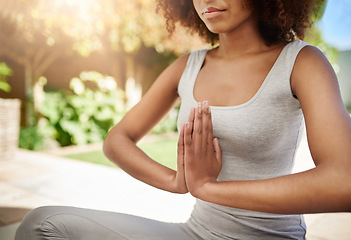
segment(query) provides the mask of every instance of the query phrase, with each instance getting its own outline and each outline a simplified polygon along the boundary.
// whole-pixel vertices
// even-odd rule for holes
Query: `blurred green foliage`
[[[61,146],[76,145],[91,143],[96,142],[101,142],[111,127],[121,119],[125,112],[124,93],[122,90],[118,89],[115,81],[112,77],[106,76],[96,72],[82,72],[79,78],[73,78],[70,83],[70,87],[72,91],[67,91],[45,92],[45,102],[40,106],[40,113],[44,118],[47,127],[53,138],[57,140]]]
[[[20,137],[20,147],[31,150],[42,150],[46,148],[50,145],[50,141],[55,140],[60,146],[79,145],[97,142],[102,142],[110,129],[123,117],[126,112],[126,108],[124,92],[117,87],[116,82],[112,77],[105,76],[97,72],[82,72],[79,77],[71,79],[70,84],[71,91],[65,91],[61,90],[55,91],[45,92],[45,100],[40,107],[41,118],[35,126],[21,128]],[[176,122],[178,107],[170,112],[152,131],[153,134],[159,134],[177,130]]]
[[[13,74],[12,69],[4,62],[0,62],[0,90],[7,92],[9,92],[11,91],[11,87],[7,82],[7,78]]]
[[[31,126],[33,127],[22,127],[20,130],[19,143],[19,147],[22,148],[30,150],[42,150],[44,147],[45,132],[43,132],[40,128],[36,126]]]
[[[153,129],[151,133],[154,134],[160,134],[177,131],[177,121],[179,109],[180,105],[178,105],[168,113],[166,117],[161,120]]]

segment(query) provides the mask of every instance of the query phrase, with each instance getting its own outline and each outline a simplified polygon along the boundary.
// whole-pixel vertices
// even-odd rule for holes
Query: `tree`
[[[0,32],[0,55],[4,55],[16,62],[24,67],[25,77],[25,83],[27,106],[27,114],[26,121],[28,125],[33,124],[33,111],[37,112],[37,105],[33,96],[33,90],[36,83],[39,78],[43,73],[57,58],[61,54],[69,53],[73,43],[72,39],[66,37],[64,29],[60,28],[53,15],[46,13],[42,15],[41,10],[44,6],[42,4],[44,1],[31,0],[29,3],[21,0],[9,1],[0,0],[0,4],[3,6],[0,11],[0,24],[2,29]]]
[[[155,13],[155,0],[132,0],[128,1],[116,0],[76,0],[72,1],[64,0],[0,0],[1,7],[0,12],[0,55],[6,56],[24,67],[25,77],[27,125],[34,125],[39,104],[33,89],[40,89],[38,81],[48,67],[53,64],[59,56],[77,54],[87,56],[94,51],[103,51],[114,54],[122,60],[121,65],[124,71],[123,79],[127,78],[126,69],[134,67],[126,65],[133,63],[133,58],[142,47],[155,49],[159,52],[172,51],[178,53],[191,49],[191,42],[198,42],[183,33],[174,38],[178,41],[183,38],[185,44],[169,44],[163,17]]]

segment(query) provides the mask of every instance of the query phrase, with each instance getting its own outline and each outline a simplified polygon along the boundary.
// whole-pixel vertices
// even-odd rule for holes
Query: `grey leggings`
[[[135,216],[118,213],[93,210],[70,207],[40,207],[29,212],[23,220],[16,233],[15,240],[27,240],[52,239],[89,240],[137,240],[141,239],[146,240],[159,240],[163,239],[172,240],[197,240],[202,239],[188,228],[186,224],[180,223],[169,223],[152,220]]]

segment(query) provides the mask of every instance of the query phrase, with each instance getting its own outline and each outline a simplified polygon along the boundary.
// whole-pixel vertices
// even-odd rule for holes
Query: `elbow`
[[[128,136],[123,129],[114,127],[109,133],[108,133],[104,140],[102,148],[104,155],[111,161],[117,164],[119,157],[116,156],[125,155],[126,151],[129,147],[128,142],[132,141],[130,137],[128,137]]]
[[[342,204],[343,208],[339,210],[341,210],[343,212],[351,212],[351,187],[350,187],[345,191],[344,191],[341,197],[342,201],[345,204]]]
[[[351,173],[351,167],[349,168],[345,168],[342,175],[342,184],[340,185],[344,185],[344,189],[343,194],[345,199],[346,205],[348,209],[346,210],[349,212],[351,212]]]
[[[112,147],[111,149],[111,145],[110,134],[108,134],[105,138],[103,144],[102,149],[103,147],[103,152],[106,157],[109,158],[108,155],[109,157]]]
[[[325,206],[315,212],[351,212],[351,180],[350,169],[346,166],[341,167],[334,165],[333,166],[323,167],[316,167],[317,171],[319,169],[323,171],[323,174],[319,175],[318,179],[322,181],[319,183],[320,187],[319,191],[315,192],[318,198],[314,199],[322,205],[317,204],[314,206]]]
[[[114,149],[114,144],[112,143],[117,142],[113,139],[115,139],[115,134],[114,134],[110,132],[105,138],[103,144],[102,149],[103,147],[103,152],[106,157],[111,160],[111,159],[114,154],[113,155]]]
[[[343,172],[339,174],[340,176],[339,180],[335,187],[336,191],[337,189],[338,194],[336,194],[336,198],[334,199],[339,199],[338,206],[339,204],[340,208],[339,210],[342,211],[351,212],[351,176],[349,171],[341,171]]]
[[[347,188],[345,196],[347,200],[346,199],[347,205],[347,211],[350,212],[351,212],[351,176],[349,173],[348,178],[346,184],[347,184]]]

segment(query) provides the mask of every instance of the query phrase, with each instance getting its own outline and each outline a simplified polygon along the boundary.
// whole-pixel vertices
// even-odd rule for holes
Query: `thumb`
[[[179,151],[177,151],[179,156],[184,154],[184,131],[185,125],[184,123],[181,129],[177,145],[177,150]]]
[[[222,151],[220,147],[218,138],[214,138],[213,140],[213,144],[216,158],[219,163],[222,164]]]

